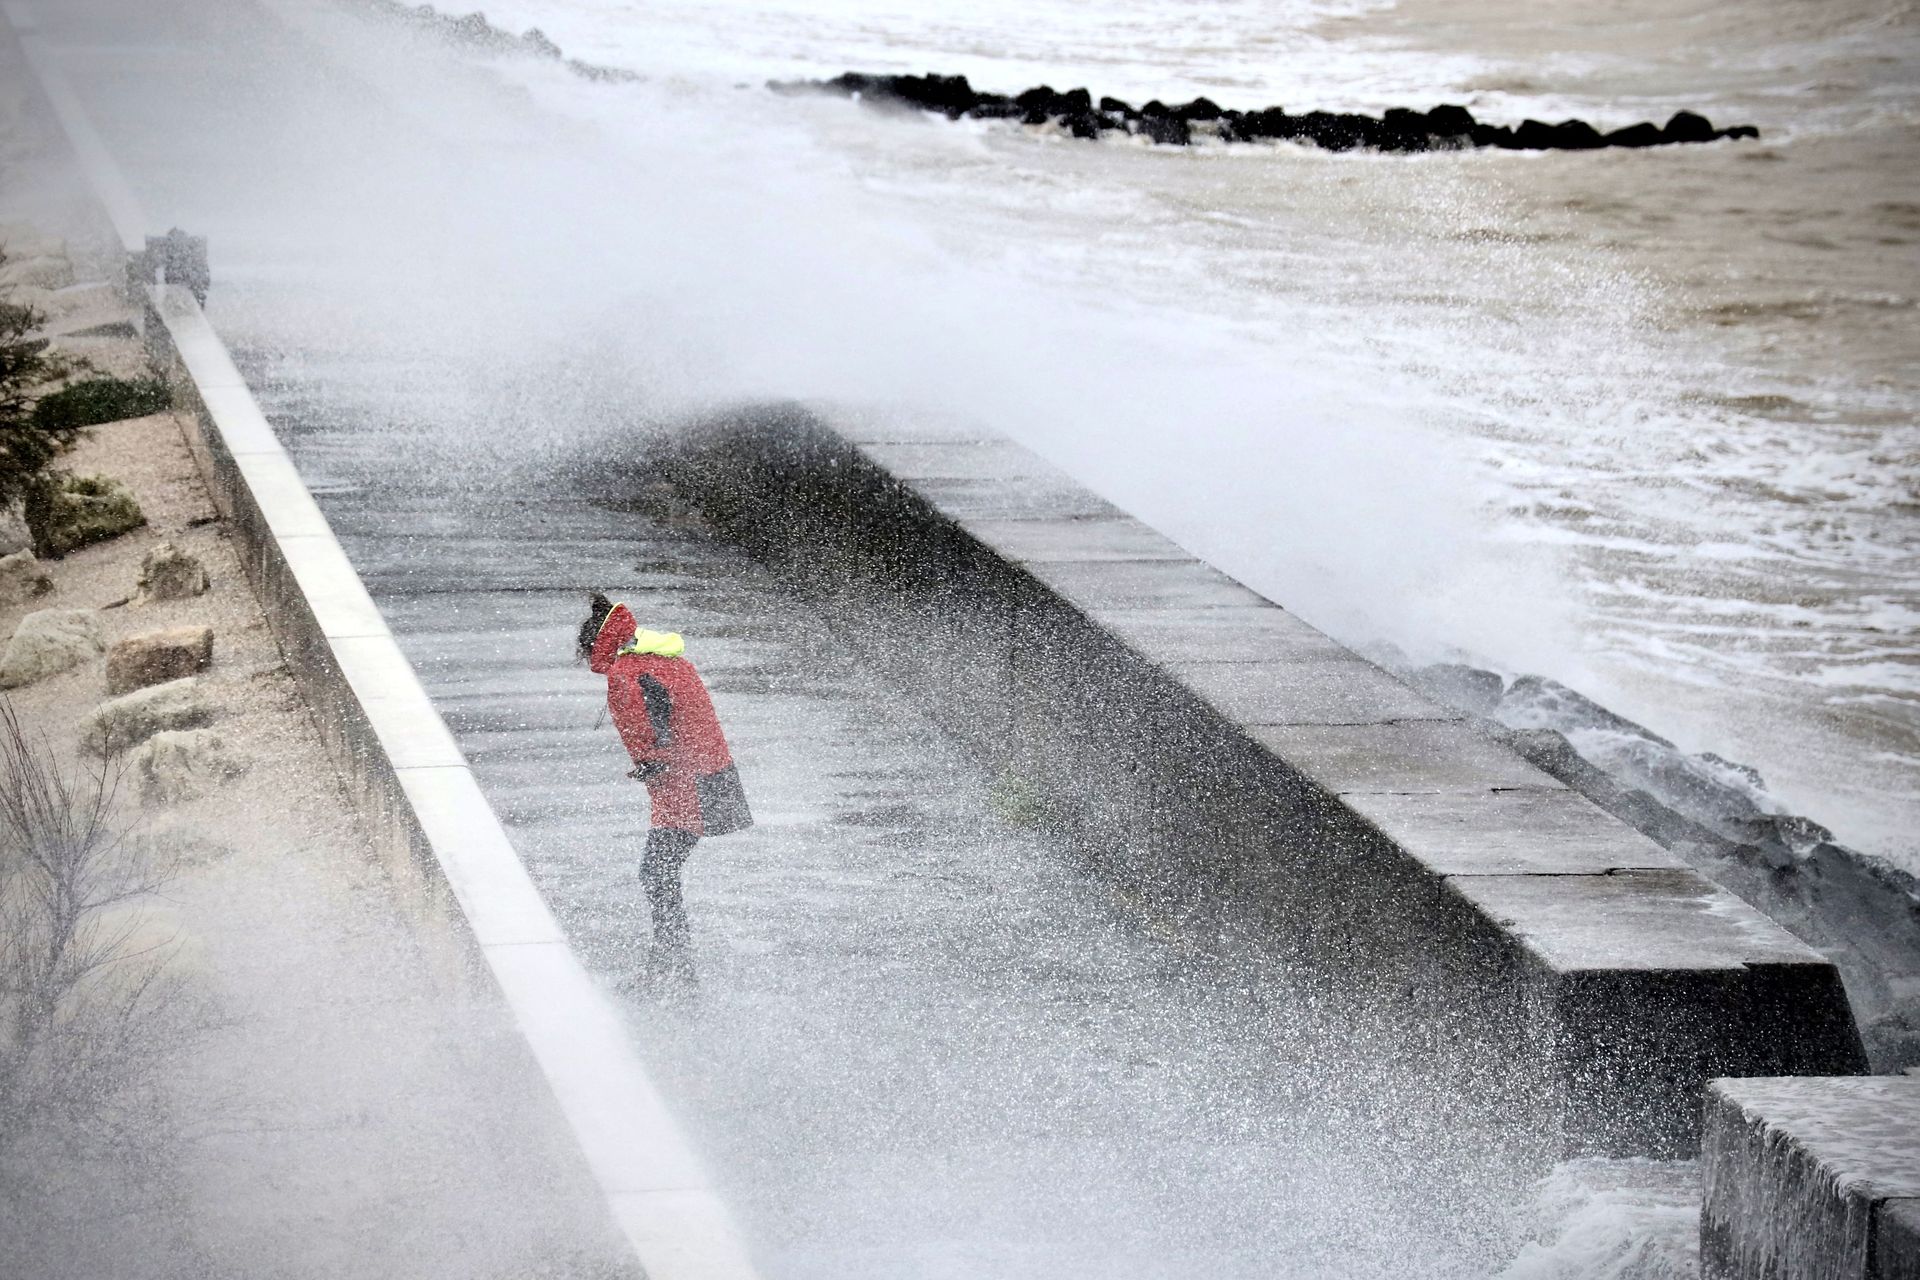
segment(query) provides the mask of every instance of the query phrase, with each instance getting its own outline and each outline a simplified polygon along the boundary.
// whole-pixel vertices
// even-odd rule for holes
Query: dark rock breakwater
[[[1663,126],[1645,122],[1604,133],[1579,118],[1550,124],[1528,118],[1516,127],[1481,123],[1464,106],[1444,104],[1424,112],[1392,107],[1377,117],[1364,114],[1314,111],[1295,115],[1278,106],[1248,111],[1224,108],[1203,96],[1175,106],[1154,99],[1138,107],[1112,96],[1095,99],[1085,87],[1061,91],[1042,85],[1012,96],[976,91],[964,75],[877,75],[849,72],[829,80],[773,82],[768,87],[783,93],[815,92],[844,95],[872,105],[914,108],[957,118],[1010,119],[1029,125],[1053,125],[1086,140],[1112,133],[1141,137],[1158,144],[1187,145],[1204,136],[1228,142],[1299,141],[1336,151],[1416,152],[1487,147],[1510,150],[1587,150],[1611,147],[1631,148],[1759,137],[1755,126],[1716,129],[1705,117],[1686,111],[1677,113]]]

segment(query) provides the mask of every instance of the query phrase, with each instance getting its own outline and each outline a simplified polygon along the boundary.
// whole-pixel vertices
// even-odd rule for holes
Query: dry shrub
[[[167,971],[173,941],[156,933],[148,907],[166,876],[120,820],[118,771],[112,762],[91,767],[64,763],[43,736],[28,734],[10,705],[0,702],[0,1216],[15,1226],[0,1243],[0,1273],[15,1265],[54,1266],[48,1250],[85,1252],[77,1238],[108,1219],[137,1220],[154,1207],[154,1186],[163,1176],[169,1143],[167,1109],[160,1098],[160,1065],[184,1045],[179,985]]]

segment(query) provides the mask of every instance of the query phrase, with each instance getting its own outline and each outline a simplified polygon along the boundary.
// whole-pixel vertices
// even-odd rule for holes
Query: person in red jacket
[[[652,912],[655,949],[670,966],[690,975],[690,928],[682,897],[681,869],[699,839],[740,831],[753,824],[745,794],[709,694],[694,665],[685,656],[680,634],[639,629],[632,611],[595,591],[590,598],[590,615],[579,630],[579,650],[595,673],[606,675],[609,712],[635,767],[630,775],[646,783],[652,802],[651,826],[639,873]]]

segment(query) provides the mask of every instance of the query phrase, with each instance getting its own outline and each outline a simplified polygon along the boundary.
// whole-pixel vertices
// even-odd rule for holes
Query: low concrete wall
[[[197,426],[189,442],[223,516],[230,520],[243,563],[351,796],[391,868],[449,909],[510,1008],[649,1280],[743,1280],[756,1274],[719,1198],[634,1051],[632,1030],[580,964],[488,804],[459,749],[192,294],[177,286],[151,286],[145,330],[150,350]]]
[[[922,696],[943,724],[1040,802],[1053,826],[1093,864],[1196,929],[1247,930],[1392,1029],[1394,1049],[1435,1085],[1432,1107],[1550,1154],[1681,1155],[1697,1148],[1703,1083],[1713,1075],[1849,1073],[1864,1069],[1860,1041],[1834,968],[1780,928],[1445,709],[1140,524],[1013,443],[971,431],[828,424],[798,409],[761,411],[707,424],[637,461],[637,473],[665,469],[718,527],[806,590],[865,653]]]
[[[1709,1090],[1702,1162],[1704,1179],[1701,1237],[1702,1280],[1920,1280],[1920,1078],[1899,1076],[1839,1079],[1808,1078],[1719,1080]]]
[[[242,563],[372,842],[404,883],[420,891],[445,931],[498,987],[648,1280],[751,1280],[756,1272],[718,1195],[635,1052],[635,1033],[579,962],[489,806],[460,751],[220,340],[187,288],[141,281],[144,215],[50,49],[36,36],[29,6],[14,0],[4,7],[43,92],[128,256],[128,291],[145,306],[144,332],[155,366],[169,377],[178,404],[191,412],[190,446],[220,513],[230,522]]]

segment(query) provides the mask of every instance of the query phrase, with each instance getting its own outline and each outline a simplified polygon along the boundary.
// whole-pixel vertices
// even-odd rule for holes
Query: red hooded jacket
[[[707,690],[692,662],[685,659],[680,635],[638,630],[633,613],[624,604],[615,606],[600,628],[590,652],[590,669],[607,677],[609,713],[634,763],[666,765],[649,779],[653,826],[681,829],[697,836],[723,835],[750,826],[752,819],[734,764]]]

